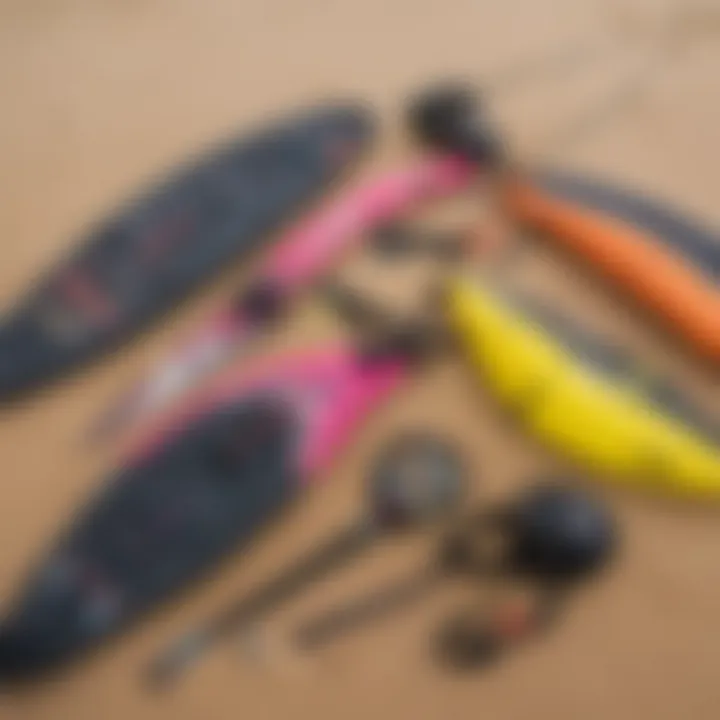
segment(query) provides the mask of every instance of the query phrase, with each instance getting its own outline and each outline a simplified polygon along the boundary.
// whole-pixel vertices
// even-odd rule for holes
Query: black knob
[[[476,94],[471,87],[456,83],[446,83],[432,88],[418,95],[411,101],[408,115],[410,127],[419,140],[439,149],[462,154],[475,162],[498,164],[504,157],[503,144],[498,134],[484,115]]]
[[[548,485],[534,488],[516,504],[513,515],[514,561],[521,570],[535,573],[545,577],[561,579],[573,579],[596,570],[608,560],[616,544],[616,527],[610,512],[599,500],[578,489],[572,489],[558,485]]]

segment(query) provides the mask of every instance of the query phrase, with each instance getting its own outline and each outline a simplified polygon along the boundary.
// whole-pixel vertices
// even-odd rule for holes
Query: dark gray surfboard
[[[13,398],[120,344],[231,262],[238,261],[263,245],[280,225],[288,221],[358,159],[374,131],[374,119],[362,105],[337,103],[320,105],[288,117],[254,133],[235,138],[183,167],[163,185],[148,189],[89,234],[71,255],[58,263],[0,322],[0,399]]]

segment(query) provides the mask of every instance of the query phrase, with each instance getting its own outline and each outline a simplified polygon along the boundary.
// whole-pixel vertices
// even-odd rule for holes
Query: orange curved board
[[[646,309],[658,317],[696,352],[716,365],[720,364],[720,290],[704,272],[683,256],[679,249],[664,244],[653,234],[637,223],[601,212],[587,205],[580,204],[527,182],[517,181],[509,185],[505,198],[506,207],[513,217],[522,224],[542,232],[563,248],[586,261]]]

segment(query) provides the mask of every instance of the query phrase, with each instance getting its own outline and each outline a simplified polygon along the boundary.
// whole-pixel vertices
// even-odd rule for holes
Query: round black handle
[[[499,135],[482,111],[482,106],[472,87],[450,82],[435,86],[418,95],[411,101],[408,113],[409,124],[416,137],[423,142],[442,150],[459,153],[474,161],[494,165],[500,164],[505,156],[504,144]]]

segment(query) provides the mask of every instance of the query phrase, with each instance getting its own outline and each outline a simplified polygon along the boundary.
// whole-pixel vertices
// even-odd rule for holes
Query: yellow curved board
[[[595,472],[638,484],[696,497],[720,497],[720,449],[708,438],[667,413],[631,386],[614,383],[601,372],[581,362],[569,347],[558,341],[539,324],[527,317],[487,286],[465,279],[456,279],[449,287],[447,305],[449,319],[471,361],[499,399],[513,410],[532,433],[552,448]]]

